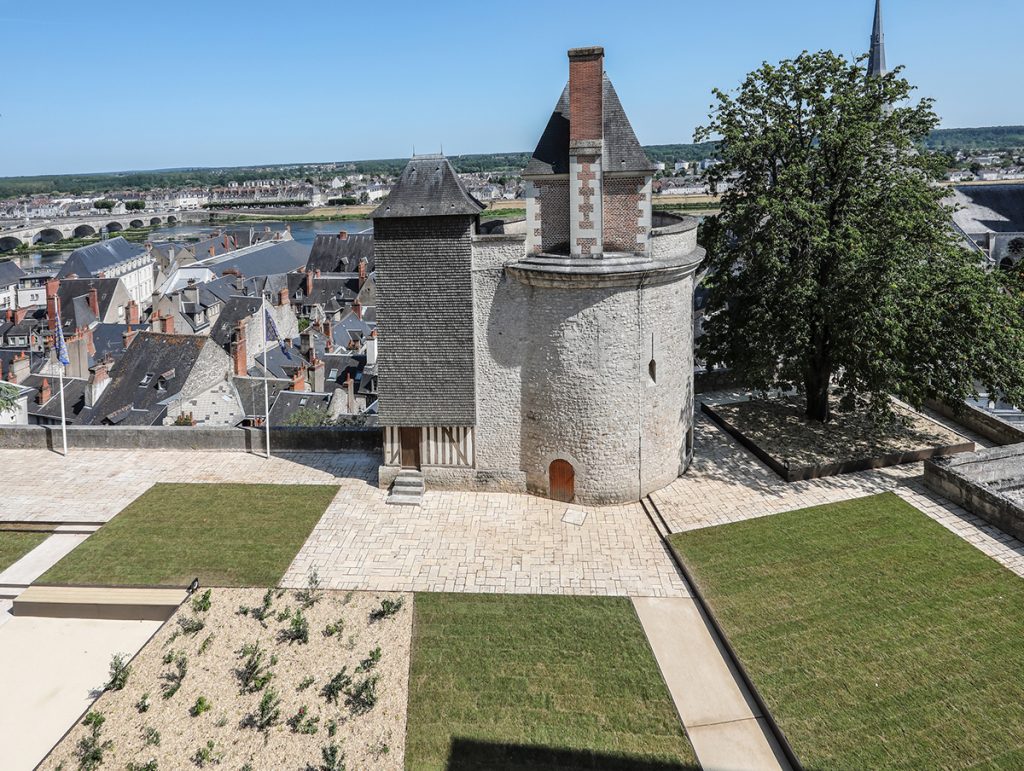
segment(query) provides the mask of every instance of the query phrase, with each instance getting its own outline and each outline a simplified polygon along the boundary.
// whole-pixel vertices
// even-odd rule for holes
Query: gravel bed
[[[124,689],[105,691],[91,708],[106,717],[100,731],[100,742],[110,741],[100,768],[121,769],[155,760],[159,769],[209,768],[320,769],[325,748],[336,744],[348,768],[400,769],[403,765],[413,598],[411,594],[323,591],[315,604],[301,611],[308,623],[308,643],[290,642],[281,635],[291,628],[291,619],[277,615],[288,609],[292,617],[302,605],[299,590],[273,590],[265,627],[255,617],[238,612],[241,607],[261,608],[267,590],[213,588],[208,611],[197,610],[187,600],[134,659]],[[238,672],[246,657],[239,653],[243,646],[258,643],[265,651],[265,661],[276,656],[269,682],[260,690],[243,690]],[[377,677],[375,704],[365,712],[342,691],[334,704],[325,697],[323,688],[344,666],[351,679],[348,692],[367,678]],[[80,721],[40,766],[44,769],[79,769],[80,742],[91,733]],[[264,731],[250,724],[265,694],[272,689],[280,699],[279,719]],[[176,664],[164,661],[184,652],[188,669],[176,693],[164,699],[165,675],[176,670]],[[395,615],[373,619],[383,600],[403,603]],[[180,621],[201,620],[203,628],[191,634],[182,632]],[[211,704],[209,710],[193,717],[192,710],[201,696]],[[324,629],[340,619],[344,622],[342,631],[327,637]],[[146,733],[159,731],[159,744],[146,743]],[[359,667],[379,647],[379,661]],[[145,693],[150,706],[143,712],[138,706]],[[287,724],[305,706],[303,720]],[[208,748],[210,761],[196,755]],[[336,725],[333,738],[327,732],[331,721]]]

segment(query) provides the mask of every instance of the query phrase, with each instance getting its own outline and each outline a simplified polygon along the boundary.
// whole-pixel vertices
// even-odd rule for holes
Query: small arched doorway
[[[549,495],[552,499],[563,502],[572,502],[575,496],[575,475],[573,466],[567,461],[560,459],[556,459],[549,465]]]

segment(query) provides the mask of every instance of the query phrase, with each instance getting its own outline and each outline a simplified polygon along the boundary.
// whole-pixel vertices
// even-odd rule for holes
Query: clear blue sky
[[[664,0],[525,0],[505,3],[456,0],[341,1],[183,0],[174,3],[8,0],[0,5],[4,41],[0,56],[0,175],[32,174],[401,157],[444,147],[446,154],[531,150],[567,78],[567,48],[598,43],[606,48],[606,67],[643,144],[688,142],[707,113],[712,87],[733,87],[756,65],[824,47],[850,55],[867,51],[874,0]],[[1018,36],[1024,25],[1022,0],[884,0],[889,66],[902,63],[921,94],[934,97],[945,127],[1024,124]]]

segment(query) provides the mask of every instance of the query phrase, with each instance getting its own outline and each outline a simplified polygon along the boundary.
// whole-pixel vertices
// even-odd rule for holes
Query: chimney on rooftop
[[[138,325],[140,322],[140,313],[138,304],[133,298],[127,305],[126,318],[127,316],[127,324],[132,325]]]
[[[51,387],[48,378],[43,378],[42,382],[37,395],[37,403],[40,405],[45,405],[52,397]]]
[[[60,280],[56,278],[51,278],[46,281],[45,287],[47,306],[47,311],[48,327],[51,332],[56,329],[56,319],[60,311],[60,300],[57,295],[59,287]]]
[[[131,325],[129,324],[123,334],[123,344],[125,348],[128,348],[131,343],[135,338],[138,333],[137,331],[132,329]]]
[[[8,382],[15,384],[22,383],[27,376],[31,373],[30,364],[30,360],[26,354],[23,352],[15,356],[9,365],[7,378]]]
[[[356,408],[354,388],[354,380],[349,372],[349,374],[347,374],[345,383],[347,395],[347,412],[352,415],[356,414]]]
[[[163,332],[166,334],[174,334],[174,318],[171,313],[167,313],[164,317],[163,322]]]
[[[287,287],[283,287],[283,288],[279,290],[279,299],[278,306],[285,306],[289,304],[289,296]]]
[[[325,379],[325,364],[323,360],[313,358],[310,365],[312,386],[313,391],[319,393],[324,393],[326,384]]]
[[[14,310],[14,323],[19,324],[24,321],[27,315],[29,308],[28,306],[24,306],[18,308]]]
[[[340,230],[336,237],[340,240],[346,240],[348,237],[348,232],[344,230]]]
[[[94,287],[89,289],[88,299],[88,303],[94,315],[99,321],[100,312],[98,298],[98,289]]]
[[[353,312],[358,319],[362,320],[362,307],[360,302],[357,300],[353,302],[351,307]]]
[[[365,339],[364,343],[365,347],[366,363],[368,365],[372,365],[376,364],[377,358],[377,332],[375,328],[371,333],[369,337]]]
[[[367,273],[368,267],[366,259],[362,258],[359,262],[358,267],[358,286],[361,290],[367,279]]]
[[[245,321],[239,321],[236,325],[233,341],[231,345],[231,352],[233,363],[234,375],[242,377],[246,376],[248,372],[246,344]]]
[[[306,391],[306,368],[304,364],[296,369],[292,377],[291,391]]]
[[[97,363],[92,369],[85,391],[85,407],[93,408],[110,381],[108,371],[109,364],[106,359]]]
[[[305,277],[305,293],[307,297],[311,295],[313,291],[313,279],[314,277],[312,272],[306,272]]]
[[[599,47],[569,49],[570,74],[569,83],[570,107],[569,184],[570,254],[580,256],[600,255],[603,251],[603,168],[603,48]]]

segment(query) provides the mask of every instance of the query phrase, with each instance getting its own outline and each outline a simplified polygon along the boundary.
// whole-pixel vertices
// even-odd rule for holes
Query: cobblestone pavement
[[[889,491],[894,492],[936,521],[1019,575],[1024,576],[1024,544],[932,492],[923,484],[923,463],[918,463],[794,483],[785,482],[701,414],[696,422],[694,462],[686,475],[652,496],[673,533],[754,518]],[[928,416],[959,431],[980,446],[990,446],[988,442],[933,414]],[[714,394],[709,399],[722,401],[730,395]]]

